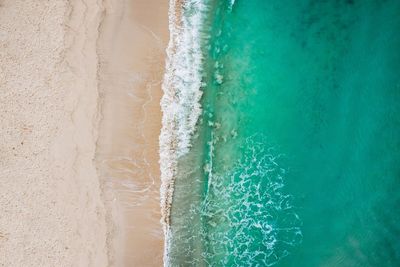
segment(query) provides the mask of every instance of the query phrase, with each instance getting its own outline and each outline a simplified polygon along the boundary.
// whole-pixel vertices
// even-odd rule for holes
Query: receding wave
[[[164,264],[168,265],[167,261],[170,236],[170,210],[174,187],[174,181],[177,171],[177,164],[178,158],[189,152],[191,137],[194,131],[201,112],[200,100],[202,95],[201,87],[202,83],[202,68],[203,56],[201,47],[206,39],[202,31],[204,20],[204,14],[207,10],[207,6],[202,1],[192,0],[170,0],[169,18],[170,40],[167,50],[166,72],[162,88],[164,93],[161,103],[161,108],[163,113],[161,134],[160,135],[160,158],[161,178],[162,182],[161,189],[161,198],[162,220],[166,240],[165,247]]]

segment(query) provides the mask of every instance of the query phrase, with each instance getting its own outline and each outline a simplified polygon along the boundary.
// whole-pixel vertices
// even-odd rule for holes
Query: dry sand
[[[0,233],[0,266],[107,266],[107,259],[105,210],[101,196],[100,184],[97,176],[94,162],[95,144],[97,137],[97,57],[96,53],[97,27],[102,13],[96,1],[46,1],[2,0],[0,6],[0,139]],[[90,11],[84,4],[91,6]]]
[[[159,192],[158,142],[161,118],[159,105],[160,89],[164,63],[164,52],[168,37],[167,0],[0,0],[0,266],[161,266],[163,237],[160,223]]]

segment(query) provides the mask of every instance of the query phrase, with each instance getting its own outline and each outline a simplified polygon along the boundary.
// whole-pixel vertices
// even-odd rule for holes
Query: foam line
[[[159,138],[160,146],[160,153],[161,183],[160,194],[162,222],[165,236],[164,266],[169,266],[169,262],[168,257],[171,237],[170,224],[170,213],[174,188],[174,183],[177,173],[178,159],[184,155],[189,151],[191,144],[191,138],[195,130],[198,119],[201,113],[201,108],[200,101],[202,94],[201,88],[202,82],[202,71],[203,59],[202,46],[203,42],[206,38],[202,31],[204,23],[204,19],[207,8],[204,0],[170,0],[169,15],[169,20],[170,40],[167,49],[166,71],[162,87],[163,92],[163,96],[161,100],[161,108],[163,113],[161,133]]]

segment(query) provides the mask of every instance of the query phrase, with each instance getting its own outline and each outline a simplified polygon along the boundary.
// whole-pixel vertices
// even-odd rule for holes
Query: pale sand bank
[[[98,119],[97,90],[97,63],[96,46],[101,10],[96,0],[70,1],[0,0],[0,266],[108,266],[106,241],[107,231],[104,207],[94,161]]]
[[[109,242],[114,249],[112,263],[118,266],[162,266],[164,236],[160,222],[160,193],[159,148],[158,141],[161,125],[160,99],[162,94],[161,87],[164,71],[165,50],[168,42],[168,0],[106,0],[104,3],[106,12],[100,28],[99,51],[100,58],[99,83],[102,119],[100,123],[97,156],[99,173],[105,185],[107,204],[112,213],[109,219],[115,222],[111,230],[113,237]]]

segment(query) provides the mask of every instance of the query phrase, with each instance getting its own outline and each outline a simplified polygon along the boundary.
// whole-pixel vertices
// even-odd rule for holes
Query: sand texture
[[[112,237],[109,241],[114,251],[112,263],[118,266],[163,266],[163,247],[164,237],[160,220],[160,184],[159,149],[158,141],[161,125],[160,99],[162,94],[161,87],[165,63],[165,51],[168,41],[168,0],[105,0],[104,4],[106,12],[100,28],[100,37],[98,47],[100,61],[99,76],[99,87],[102,119],[100,123],[98,145],[96,158],[101,179],[105,186],[106,203],[110,213],[108,217],[114,225],[109,224]]]
[[[48,1],[28,0],[0,0],[0,221],[0,266],[162,266],[164,236],[160,220],[160,177],[158,140],[161,126],[160,100],[165,61],[165,49],[168,42],[168,0],[52,0]]]
[[[96,48],[98,29],[103,13],[100,1],[90,0],[64,1],[10,0],[0,0],[0,185],[0,266],[108,266],[108,259],[106,213],[102,198],[101,188],[94,163],[99,118],[98,114],[97,59]]]

